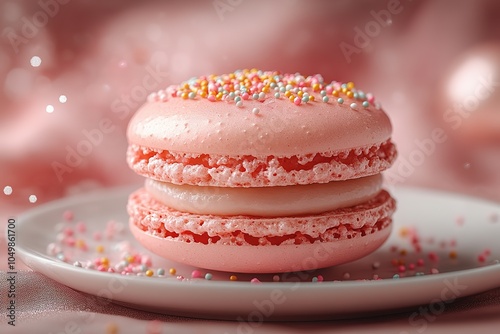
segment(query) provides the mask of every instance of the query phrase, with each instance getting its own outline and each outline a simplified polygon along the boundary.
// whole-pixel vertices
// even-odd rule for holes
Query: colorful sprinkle
[[[214,276],[210,273],[206,273],[204,277],[206,280],[211,280],[213,277]]]
[[[200,270],[193,270],[191,274],[191,278],[195,279],[198,278],[202,278],[203,276]]]
[[[237,279],[238,279],[236,275],[232,275],[228,278],[232,281],[237,281]]]
[[[170,268],[169,271],[170,275],[175,275],[177,271],[176,270],[175,268]]]
[[[229,102],[234,101],[239,107],[237,98],[241,96],[241,99],[263,102],[269,97],[268,93],[279,99],[283,93],[290,101],[298,106],[312,102],[319,98],[324,102],[328,102],[328,94],[339,98],[338,103],[344,103],[340,93],[350,99],[355,99],[367,106],[374,101],[373,95],[358,90],[352,82],[342,83],[334,81],[326,83],[320,74],[305,77],[299,74],[282,74],[276,71],[262,71],[255,69],[244,69],[227,74],[202,76],[190,79],[178,85],[171,86],[166,89],[150,95],[147,100],[154,101],[168,101],[167,92],[174,98],[191,99],[206,99],[212,102],[224,101]]]

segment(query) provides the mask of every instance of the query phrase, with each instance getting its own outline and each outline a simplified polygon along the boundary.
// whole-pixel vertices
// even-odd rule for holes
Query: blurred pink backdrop
[[[397,163],[387,174],[386,180],[391,186],[408,185],[437,188],[500,201],[500,20],[500,2],[492,0],[470,1],[284,1],[117,1],[54,0],[26,1],[2,0],[0,6],[0,206],[2,221],[26,209],[57,198],[92,189],[141,182],[140,178],[130,171],[125,162],[127,122],[148,93],[192,77],[213,73],[228,73],[240,68],[256,68],[308,74],[321,73],[326,80],[353,81],[364,90],[373,92],[391,118],[400,155]],[[29,203],[29,195],[37,196],[37,203]]]

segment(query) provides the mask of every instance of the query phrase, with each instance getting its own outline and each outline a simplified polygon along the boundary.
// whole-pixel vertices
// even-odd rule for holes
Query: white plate
[[[500,234],[500,208],[498,204],[452,194],[413,189],[397,189],[392,191],[398,202],[398,209],[394,219],[394,230],[388,242],[373,254],[352,263],[312,272],[281,274],[279,282],[273,282],[273,275],[257,275],[262,284],[249,283],[253,275],[237,275],[238,281],[229,281],[231,273],[214,272],[212,280],[190,278],[193,269],[153,256],[153,266],[166,268],[166,277],[129,276],[76,267],[47,254],[47,246],[56,240],[57,229],[61,230],[61,225],[73,227],[77,220],[86,222],[88,230],[79,237],[87,237],[90,248],[87,252],[76,251],[74,247],[66,247],[66,256],[81,260],[105,255],[111,258],[117,254],[117,245],[124,245],[123,240],[128,241],[141,253],[147,254],[147,251],[137,246],[126,228],[108,241],[92,241],[90,237],[92,230],[103,230],[108,220],[113,219],[127,227],[126,200],[131,189],[120,188],[62,200],[43,205],[20,216],[16,225],[17,240],[17,253],[28,266],[63,284],[80,291],[108,298],[115,302],[139,309],[182,316],[250,321],[275,320],[313,320],[363,316],[376,313],[395,312],[421,305],[436,309],[456,299],[488,290],[500,286],[500,244],[497,239]],[[395,262],[403,259],[408,267],[420,258],[425,261],[425,265],[401,273],[399,279],[393,277],[399,270]],[[413,230],[418,233],[422,251],[418,254],[410,241]],[[68,209],[75,213],[75,222],[63,222],[62,215]],[[109,254],[100,255],[95,252],[97,242],[105,244]],[[172,266],[178,270],[174,276],[167,273]],[[427,256],[431,253],[440,259],[431,261]],[[314,282],[320,274],[324,277],[324,282]],[[186,279],[177,279],[176,275],[184,275]],[[383,279],[372,279],[376,275]],[[484,261],[477,260],[482,255]]]

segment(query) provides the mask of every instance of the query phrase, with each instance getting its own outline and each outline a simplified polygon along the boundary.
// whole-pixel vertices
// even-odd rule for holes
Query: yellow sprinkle
[[[333,96],[338,97],[339,96],[339,92],[337,90],[333,90],[332,93]]]
[[[237,276],[236,275],[232,275],[228,278],[232,281],[236,281],[237,280]]]
[[[181,95],[182,99],[187,99],[188,97],[188,93],[187,92],[183,92]]]
[[[266,86],[262,88],[262,92],[267,93],[271,92],[270,91],[270,87],[268,86]]]
[[[312,87],[314,91],[318,91],[320,88],[320,84],[316,83],[315,85],[314,83]]]
[[[101,264],[105,266],[108,266],[109,264],[109,259],[107,257],[103,257],[102,259],[101,257]]]
[[[104,246],[100,245],[96,246],[96,251],[99,253],[103,253],[104,251]]]
[[[350,98],[352,98],[354,94],[352,91],[347,91],[346,95]]]
[[[286,90],[285,95],[287,98],[291,96],[293,94],[289,91],[287,91]]]
[[[312,96],[309,96],[309,101],[314,101],[315,100],[314,96],[310,95]]]
[[[153,276],[153,271],[149,269],[148,269],[145,274],[147,274],[145,275],[149,277]]]
[[[348,82],[347,84],[347,88],[350,90],[352,90],[355,86],[353,82]]]
[[[450,251],[449,256],[451,259],[456,259],[457,257],[457,252],[455,251]]]
[[[294,95],[290,95],[289,98],[290,101],[293,102],[294,102],[295,96]]]
[[[111,323],[107,325],[106,330],[106,334],[117,334],[119,333],[118,326],[116,324],[112,323]]]
[[[347,92],[347,88],[343,88],[341,89],[342,93],[346,94],[345,93]]]
[[[184,83],[184,86],[183,84],[182,88],[187,89],[189,89],[189,84],[188,83]]]
[[[133,263],[134,259],[134,257],[132,256],[128,256],[124,259],[129,263]]]
[[[169,272],[171,275],[175,275],[176,273],[176,269],[175,268],[171,268],[170,267]]]
[[[200,94],[200,95],[202,98],[206,98],[207,96],[207,92],[206,91],[202,91]]]
[[[84,240],[80,239],[78,239],[75,244],[77,248],[84,248],[86,244]]]
[[[406,227],[401,227],[399,233],[402,238],[403,236],[403,238],[408,236],[409,232],[408,228]]]
[[[220,92],[216,95],[216,99],[219,100],[222,98],[223,94],[224,93]]]

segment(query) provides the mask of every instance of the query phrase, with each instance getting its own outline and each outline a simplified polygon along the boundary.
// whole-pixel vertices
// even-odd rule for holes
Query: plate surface
[[[125,206],[131,188],[118,188],[61,200],[40,206],[20,216],[17,223],[17,253],[27,266],[71,288],[142,310],[192,317],[249,321],[282,320],[312,320],[357,317],[373,314],[399,311],[420,305],[447,304],[458,298],[500,287],[500,242],[500,208],[498,204],[453,194],[408,188],[391,190],[398,203],[398,209],[394,217],[394,228],[388,241],[373,254],[354,262],[322,270],[274,275],[248,275],[220,272],[210,272],[211,279],[205,279],[206,270],[181,265],[155,256],[137,244],[127,229],[128,221]],[[98,259],[107,256],[111,265],[119,262],[125,253],[151,256],[152,264],[148,264],[155,274],[151,277],[104,272],[74,266],[72,262]],[[83,239],[88,249],[81,248],[61,236],[69,230],[73,240],[81,247]],[[74,214],[74,219],[68,222],[62,218],[68,210]],[[193,269],[200,269],[201,278],[191,278]],[[157,268],[164,268],[165,275],[157,275]],[[169,268],[175,268],[175,274],[169,274]],[[229,279],[231,275],[238,276],[236,281]],[[260,282],[249,282],[256,277]],[[59,256],[54,249],[60,249]]]

